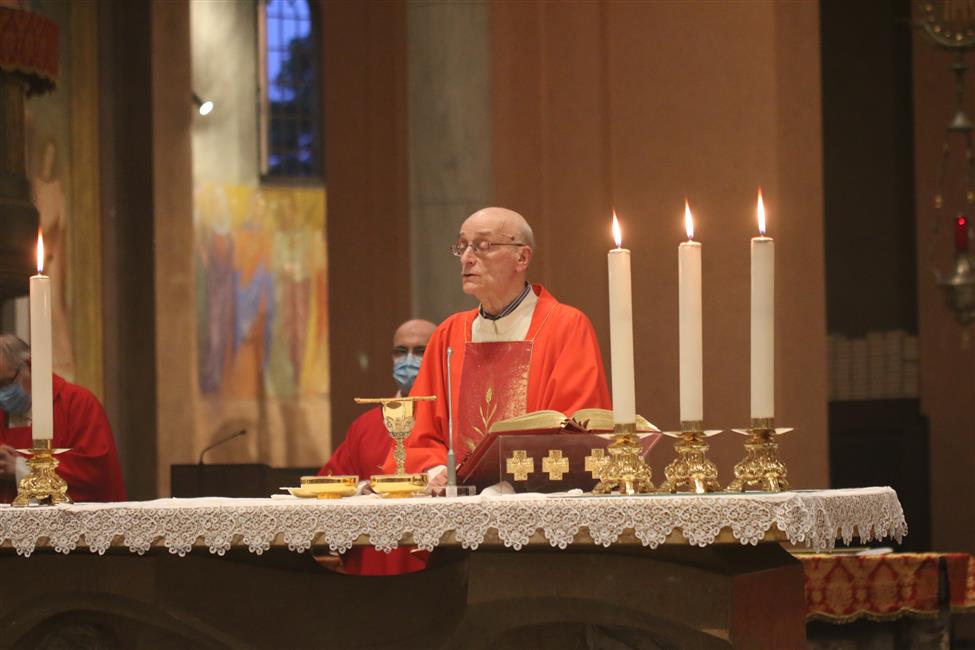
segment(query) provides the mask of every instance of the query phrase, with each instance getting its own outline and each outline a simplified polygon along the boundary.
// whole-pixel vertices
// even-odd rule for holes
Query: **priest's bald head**
[[[468,217],[462,225],[453,252],[460,258],[463,291],[479,300],[483,309],[489,313],[498,313],[522,293],[535,246],[533,233],[527,221],[517,212],[499,207],[490,207],[479,210]]]

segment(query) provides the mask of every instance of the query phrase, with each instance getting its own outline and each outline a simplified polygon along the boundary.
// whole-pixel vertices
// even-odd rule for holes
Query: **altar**
[[[441,648],[584,647],[612,639],[633,647],[802,647],[806,641],[802,566],[782,547],[783,543],[825,552],[841,542],[899,539],[908,532],[896,494],[889,488],[768,493],[607,497],[532,494],[492,497],[393,499],[358,497],[332,501],[290,499],[163,499],[147,502],[66,505],[33,509],[0,507],[0,564],[5,586],[0,595],[0,625],[3,647],[34,647],[52,639],[103,638],[121,647],[437,647]],[[367,544],[386,550],[405,543],[433,552],[430,570],[392,577],[351,577],[327,571],[314,557]]]

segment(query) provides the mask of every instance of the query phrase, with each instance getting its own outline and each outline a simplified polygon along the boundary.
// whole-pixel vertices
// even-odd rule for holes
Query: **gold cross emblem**
[[[543,458],[542,465],[542,471],[548,474],[550,480],[562,480],[564,474],[569,472],[569,459],[564,457],[561,450],[549,450],[549,454]]]
[[[600,479],[602,478],[601,474],[608,460],[604,449],[591,449],[591,455],[585,457],[585,471],[590,472],[592,475],[593,479]]]
[[[514,450],[512,457],[506,459],[506,465],[507,473],[512,474],[515,481],[526,481],[529,475],[535,471],[534,459],[527,457],[527,450]]]

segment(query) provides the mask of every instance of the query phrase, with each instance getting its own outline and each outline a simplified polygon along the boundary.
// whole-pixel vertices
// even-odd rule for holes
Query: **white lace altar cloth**
[[[895,490],[887,487],[764,494],[654,495],[635,497],[562,496],[527,494],[488,497],[384,500],[374,496],[334,500],[197,498],[99,504],[78,504],[39,508],[0,507],[0,544],[27,557],[40,546],[67,554],[82,544],[100,554],[111,548],[126,548],[141,555],[154,546],[164,546],[173,554],[186,555],[196,544],[221,555],[237,544],[259,554],[278,543],[300,552],[314,545],[341,552],[351,548],[364,534],[377,549],[389,550],[408,537],[421,549],[433,549],[451,532],[453,543],[475,550],[491,532],[507,547],[520,549],[539,531],[551,545],[565,549],[584,528],[596,545],[611,546],[626,532],[653,549],[679,530],[690,545],[712,545],[725,529],[741,544],[756,544],[775,529],[792,543],[820,551],[833,548],[837,537],[849,544],[856,535],[862,542],[890,538],[900,541],[908,529]]]

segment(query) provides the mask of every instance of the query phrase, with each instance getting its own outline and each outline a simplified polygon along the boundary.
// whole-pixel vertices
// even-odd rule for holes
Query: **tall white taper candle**
[[[703,420],[703,362],[702,339],[702,247],[700,243],[693,241],[693,222],[688,203],[685,200],[685,225],[689,240],[679,245],[679,349],[680,371],[680,418],[682,422],[694,422]]]
[[[613,233],[617,247],[608,253],[608,266],[611,344],[611,364],[614,424],[631,424],[635,422],[635,393],[631,270],[630,251],[621,247],[622,237],[618,219],[614,211],[613,216]]]
[[[751,322],[750,336],[751,364],[751,418],[774,418],[774,240],[764,235],[766,229],[764,203],[760,191],[757,206],[760,236],[751,239]]]
[[[38,274],[30,278],[31,385],[31,399],[32,439],[37,440],[50,440],[53,436],[52,348],[51,319],[51,285],[50,278],[42,273],[44,258],[43,238],[39,232],[37,248],[37,264]]]

